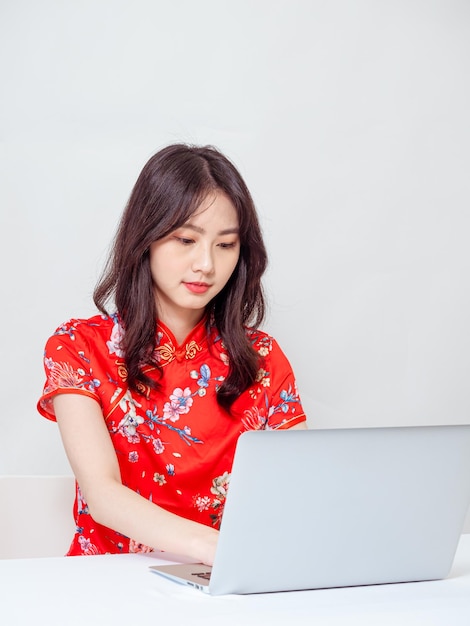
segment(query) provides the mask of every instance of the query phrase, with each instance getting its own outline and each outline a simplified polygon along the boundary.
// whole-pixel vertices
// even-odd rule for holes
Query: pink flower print
[[[165,448],[165,447],[161,439],[157,438],[155,439],[153,439],[153,444],[154,450],[156,454],[161,454],[164,452]]]
[[[193,399],[191,395],[191,391],[189,387],[187,387],[183,390],[180,388],[176,388],[170,396],[170,402],[166,402],[163,409],[163,415],[164,419],[168,419],[173,422],[175,422],[179,419],[180,415],[188,413],[193,403]]]
[[[242,421],[243,425],[246,430],[261,430],[266,428],[267,419],[260,415],[258,407],[253,407],[253,410],[246,410],[244,413],[244,417]]]
[[[81,536],[77,539],[80,544],[82,551],[84,555],[95,555],[99,554],[98,550],[95,545],[91,543],[90,539],[86,539],[85,537]]]
[[[134,445],[139,443],[140,441],[140,436],[137,434],[133,434],[135,435],[127,435],[127,439],[130,444]]]
[[[128,456],[129,462],[134,463],[138,462],[139,456],[137,451],[131,451]]]
[[[112,330],[110,339],[106,343],[110,354],[115,354],[121,358],[125,355],[124,354],[120,347],[124,335],[124,331],[119,323],[115,323]]]
[[[169,420],[175,423],[178,419],[179,421],[180,414],[178,411],[177,407],[173,406],[170,402],[166,402],[163,409],[163,419]]]
[[[202,512],[209,509],[211,502],[210,498],[207,496],[198,496],[194,498],[194,504],[195,508],[197,508],[199,512]]]
[[[83,384],[83,375],[86,373],[82,370],[74,370],[68,363],[62,362],[56,362],[48,359],[46,363],[47,366],[50,371],[49,380],[50,380],[52,389],[63,388],[81,388]]]

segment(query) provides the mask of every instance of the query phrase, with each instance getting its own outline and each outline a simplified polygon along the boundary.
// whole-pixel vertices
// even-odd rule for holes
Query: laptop
[[[227,594],[244,594],[419,581],[446,578],[451,568],[470,502],[470,425],[460,425],[313,430],[251,431],[242,434],[238,440],[213,568],[196,564],[152,566],[151,571],[214,595]]]

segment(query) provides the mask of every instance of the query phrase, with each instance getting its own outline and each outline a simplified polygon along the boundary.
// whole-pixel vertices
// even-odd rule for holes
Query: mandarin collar
[[[179,345],[173,333],[162,321],[158,320],[156,329],[157,337],[155,352],[156,359],[164,366],[174,360],[180,362],[193,359],[203,348],[207,342],[207,331],[206,326],[208,317],[204,316],[201,320],[190,332],[181,344]]]

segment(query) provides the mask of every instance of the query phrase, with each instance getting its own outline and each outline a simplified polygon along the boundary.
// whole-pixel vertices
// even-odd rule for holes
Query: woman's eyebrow
[[[218,232],[217,235],[219,236],[233,234],[239,234],[239,227],[229,227],[231,228],[224,229]],[[181,228],[187,228],[196,232],[200,234],[204,234],[206,231],[202,228],[198,226],[188,223],[186,223],[181,226]]]

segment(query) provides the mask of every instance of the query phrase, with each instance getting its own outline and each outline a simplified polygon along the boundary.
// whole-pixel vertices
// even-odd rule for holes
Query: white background
[[[90,297],[121,212],[141,167],[156,150],[177,141],[216,145],[236,163],[255,197],[271,259],[265,283],[270,305],[266,329],[276,337],[294,366],[311,428],[470,422],[470,297],[469,293],[470,169],[470,3],[466,0],[332,0],[194,0],[2,0],[0,4],[0,96],[1,223],[0,227],[2,392],[0,474],[50,474],[70,472],[55,425],[40,417],[35,406],[43,385],[42,352],[47,337],[66,319],[95,313]]]

